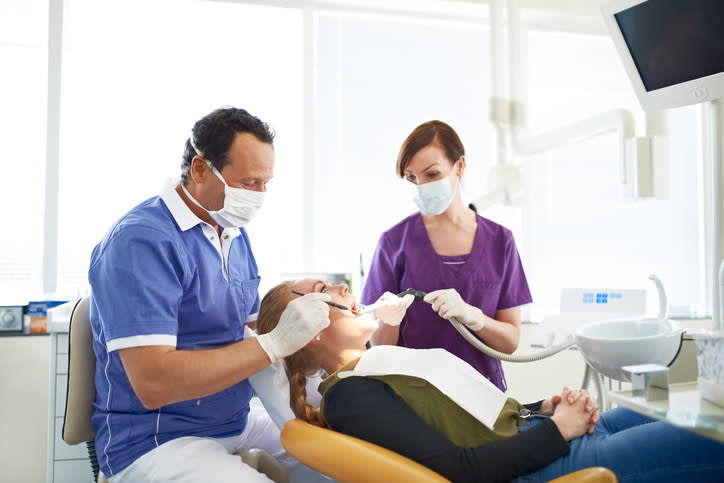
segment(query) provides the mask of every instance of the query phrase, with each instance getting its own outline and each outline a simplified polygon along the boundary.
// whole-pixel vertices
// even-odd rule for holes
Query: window
[[[458,132],[466,149],[467,166],[463,186],[464,199],[471,200],[483,194],[494,148],[492,126],[488,120],[489,74],[489,33],[480,24],[429,21],[386,17],[333,14],[320,14],[318,22],[316,170],[318,174],[314,209],[317,222],[315,258],[325,271],[343,271],[357,274],[368,269],[377,241],[382,232],[417,210],[409,197],[404,181],[398,178],[395,171],[397,154],[403,141],[416,126],[428,120],[437,119],[447,122]],[[353,286],[360,281],[356,275]]]
[[[59,286],[71,296],[87,289],[87,271],[91,252],[114,221],[138,203],[159,193],[166,178],[179,178],[182,149],[194,122],[215,108],[227,105],[242,107],[270,124],[276,130],[276,170],[261,215],[247,227],[263,277],[273,270],[290,269],[300,257],[300,244],[287,243],[290,234],[301,233],[302,80],[301,12],[297,10],[218,2],[180,1],[122,1],[66,0],[63,53],[59,212]]]
[[[45,196],[45,142],[46,122],[48,2],[44,0],[7,0],[0,3],[0,63],[3,67],[3,74],[0,79],[0,131],[3,135],[3,186],[0,192],[0,204],[2,211],[0,238],[0,304],[25,304],[29,299],[42,298],[43,217]]]
[[[697,138],[699,129],[696,106],[669,110],[669,199],[625,201],[619,177],[618,138],[615,134],[601,136],[530,158],[527,163],[530,190],[526,216],[525,263],[535,303],[532,318],[537,321],[545,313],[557,313],[561,287],[614,288],[647,288],[647,313],[655,314],[658,301],[653,284],[647,280],[649,274],[657,274],[666,288],[670,316],[688,316],[702,313],[702,286],[700,282],[698,206],[699,158]],[[627,109],[637,118],[637,137],[645,134],[643,115],[609,37],[545,32],[531,32],[529,36],[529,112],[531,132],[538,133],[617,108]]]
[[[386,16],[335,11],[314,11],[315,54],[305,57],[303,10],[242,2],[183,0],[64,0],[59,163],[58,295],[70,298],[87,291],[86,275],[91,251],[114,221],[137,203],[158,194],[165,179],[178,177],[183,144],[195,120],[223,104],[243,107],[268,122],[276,131],[276,172],[261,213],[248,227],[263,279],[262,293],[285,272],[353,272],[353,287],[359,288],[381,232],[416,210],[393,167],[402,141],[416,125],[431,119],[445,120],[458,131],[466,148],[467,166],[462,195],[469,202],[486,193],[488,173],[495,160],[495,137],[488,115],[490,66],[488,29],[480,21],[432,20],[432,14]],[[670,196],[667,200],[625,201],[618,177],[618,139],[611,133],[525,159],[530,197],[522,210],[496,206],[482,214],[513,229],[533,293],[532,320],[557,310],[561,287],[572,286],[612,288],[649,287],[648,274],[656,273],[667,288],[671,314],[702,314],[705,303],[700,247],[698,108],[688,107],[669,111]],[[44,0],[8,0],[0,4],[0,60],[13,75],[0,79],[0,127],[6,135],[6,186],[0,193],[5,229],[0,234],[0,287],[6,300],[18,295],[20,303],[42,295],[44,201],[48,2]],[[644,133],[644,119],[609,37],[532,30],[528,44],[528,133],[533,135],[615,108],[626,108],[636,116],[638,136]],[[305,58],[314,71],[314,139],[305,139]],[[314,142],[314,159],[303,160],[305,142]],[[313,254],[301,252],[310,235]],[[18,235],[19,226],[30,226],[29,235]],[[656,296],[651,285],[649,303],[655,306]],[[314,187],[303,186],[311,172]]]

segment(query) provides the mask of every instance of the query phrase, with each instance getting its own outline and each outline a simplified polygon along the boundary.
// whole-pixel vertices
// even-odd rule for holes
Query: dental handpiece
[[[410,294],[414,296],[415,301],[422,301],[426,294],[427,293],[410,288],[405,291],[395,295],[402,297],[408,294]],[[385,304],[387,301],[381,301],[365,306],[361,306],[357,311],[357,315],[368,313]]]
[[[410,288],[405,291],[397,294],[398,297],[402,297],[408,294],[412,294],[415,298],[416,301],[421,301],[427,293]],[[385,302],[375,303],[361,308],[353,312],[357,315],[361,315],[370,312],[374,310]],[[325,303],[332,307],[334,307],[343,310],[351,310],[351,309],[341,304],[329,301],[325,301]],[[301,296],[307,295],[306,294],[292,289],[292,293]]]
[[[410,294],[414,296],[415,301],[423,301],[424,298],[427,294],[426,293],[412,288],[408,288],[408,289],[396,295],[399,297],[402,297],[408,294]]]

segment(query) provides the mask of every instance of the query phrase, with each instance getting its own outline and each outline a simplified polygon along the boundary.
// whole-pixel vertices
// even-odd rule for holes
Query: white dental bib
[[[415,349],[384,345],[372,347],[365,352],[353,370],[338,373],[339,378],[358,376],[404,375],[423,379],[431,384],[490,429],[494,429],[494,425],[508,397],[469,364],[443,349]]]

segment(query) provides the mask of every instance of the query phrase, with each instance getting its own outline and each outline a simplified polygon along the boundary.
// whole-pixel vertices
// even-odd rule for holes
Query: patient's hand
[[[554,414],[555,408],[559,404],[562,399],[562,395],[553,395],[550,399],[546,399],[542,401],[539,411],[541,414],[550,416]],[[564,387],[563,392],[570,392],[570,390],[566,387]]]
[[[570,440],[585,434],[592,434],[595,430],[595,426],[600,420],[599,408],[597,403],[586,390],[571,390],[565,387],[560,396],[555,396],[550,400],[554,407],[554,414],[552,418],[566,440]]]
[[[591,425],[588,431],[588,434],[593,434],[596,425],[600,420],[599,406],[596,400],[592,397],[588,391],[584,389],[576,390],[570,390],[566,387],[560,397],[566,397],[569,403],[573,404],[580,398],[584,398],[586,401],[586,411],[591,414],[590,421]]]
[[[561,395],[555,395],[550,399],[546,399],[542,401],[540,406],[538,410],[539,413],[544,415],[551,416],[554,414],[555,406],[559,403],[561,399]]]

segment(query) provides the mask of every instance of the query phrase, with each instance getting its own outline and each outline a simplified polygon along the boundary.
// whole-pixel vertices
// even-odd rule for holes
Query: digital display
[[[582,296],[582,304],[607,304],[609,300],[622,299],[622,294],[618,293],[584,292]]]
[[[724,0],[649,0],[614,15],[646,90],[650,91],[724,72]]]

